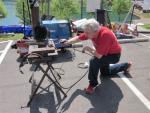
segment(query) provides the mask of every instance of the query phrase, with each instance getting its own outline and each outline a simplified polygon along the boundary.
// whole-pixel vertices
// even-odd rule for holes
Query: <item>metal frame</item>
[[[67,95],[62,89],[58,82],[58,80],[56,80],[56,75],[58,77],[59,77],[60,80],[61,78],[61,77],[58,72],[57,75],[54,74],[54,70],[55,71],[53,66],[52,65],[52,61],[50,59],[46,59],[45,58],[41,59],[37,59],[32,62],[32,64],[35,64],[36,66],[35,70],[33,71],[36,72],[38,68],[39,69],[41,69],[39,70],[43,72],[43,75],[40,80],[38,84],[37,85],[36,89],[34,90],[32,95],[31,95],[30,99],[27,104],[28,108],[31,104],[31,103],[36,95],[38,90],[40,87],[42,83],[46,76],[52,83],[53,84],[55,85],[53,86],[57,86],[56,87],[64,96],[64,98],[68,96]],[[45,71],[41,65],[41,63],[46,63],[47,67]],[[33,78],[32,75],[29,80],[29,82],[31,82]],[[50,70],[52,77],[48,74],[48,71]],[[55,80],[53,79],[54,77],[55,79]]]

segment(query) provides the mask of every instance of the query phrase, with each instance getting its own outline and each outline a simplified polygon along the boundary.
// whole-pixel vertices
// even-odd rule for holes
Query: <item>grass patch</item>
[[[142,16],[146,18],[150,18],[150,13],[143,13]]]
[[[18,34],[10,35],[12,34],[8,35],[0,35],[0,41],[15,40],[22,39],[24,35],[21,33],[16,33]]]
[[[143,11],[136,9],[135,8],[134,13],[135,15],[140,17],[141,18],[150,18],[150,13],[143,13]]]
[[[146,24],[144,25],[140,26],[146,29],[149,29],[150,31],[150,24]]]

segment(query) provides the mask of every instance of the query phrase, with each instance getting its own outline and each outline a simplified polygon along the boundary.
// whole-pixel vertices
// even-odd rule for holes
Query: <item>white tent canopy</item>
[[[101,0],[87,0],[87,10],[86,8],[87,12],[95,12],[96,9],[100,9],[100,6]]]
[[[143,6],[143,10],[150,10],[150,0],[144,0]]]

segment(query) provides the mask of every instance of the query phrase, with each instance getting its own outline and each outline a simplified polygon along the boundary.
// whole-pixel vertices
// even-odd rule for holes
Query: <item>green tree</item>
[[[80,12],[80,0],[79,1],[75,0],[49,0],[51,1],[50,4],[50,15],[52,15],[56,17],[58,19],[69,19],[73,17],[73,16],[78,14],[79,16]],[[29,12],[28,9],[27,4],[27,0],[16,0],[16,9],[17,11],[16,16],[20,18],[20,21],[21,19],[23,23],[23,3],[24,1],[25,18],[25,22],[26,24],[30,24]],[[40,16],[40,17],[44,14],[46,14],[48,9],[47,8],[47,4],[46,0],[43,0],[43,2],[39,2]]]
[[[52,0],[51,3],[51,14],[55,16],[56,18],[61,19],[69,19],[73,17],[75,15],[80,14],[80,1],[76,0]]]
[[[29,10],[31,13],[30,8],[30,3],[29,5],[29,9],[28,11],[27,0],[16,0],[16,16],[20,18],[22,24],[23,22],[23,1],[24,3],[24,7],[25,13],[24,11],[25,15],[25,24],[29,25],[30,23],[30,18],[32,17],[29,17]],[[46,1],[45,3],[43,2],[39,2],[39,8],[40,12],[39,13],[41,14],[39,14],[41,17],[44,12],[42,11],[46,9],[45,6],[46,8]]]
[[[29,12],[28,9],[27,4],[27,0],[16,0],[16,15],[19,19],[20,18],[22,24],[23,22],[23,1],[24,3],[24,7],[25,13],[24,11],[25,19],[25,24],[28,24],[26,25],[30,24]]]
[[[0,0],[0,13],[3,17],[7,16],[7,11],[4,4],[2,0]]]
[[[102,10],[103,9],[110,10],[112,6],[112,0],[101,0],[102,5],[101,3]]]
[[[119,21],[120,21],[121,16],[122,14],[126,14],[129,10],[131,6],[131,0],[113,0],[112,5],[112,10],[117,13]]]

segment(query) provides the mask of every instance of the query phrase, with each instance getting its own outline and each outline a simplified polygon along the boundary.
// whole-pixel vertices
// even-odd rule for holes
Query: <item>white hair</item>
[[[98,22],[99,21],[97,21],[94,19],[88,19],[83,25],[83,30],[86,31],[90,31],[94,32],[99,30],[100,26]]]

